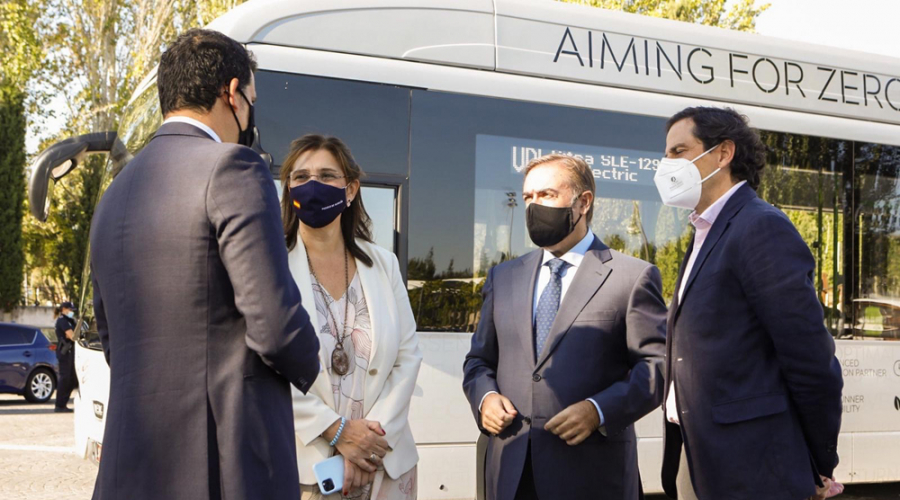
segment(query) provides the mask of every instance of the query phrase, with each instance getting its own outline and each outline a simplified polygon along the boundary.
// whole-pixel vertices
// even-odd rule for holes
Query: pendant
[[[336,345],[331,357],[332,365],[332,371],[338,375],[343,376],[347,374],[349,370],[349,359],[347,354],[340,343]]]

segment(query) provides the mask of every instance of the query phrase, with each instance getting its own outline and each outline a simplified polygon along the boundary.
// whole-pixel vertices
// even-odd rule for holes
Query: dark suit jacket
[[[544,499],[571,498],[638,499],[639,477],[634,422],[658,406],[664,391],[662,373],[666,308],[661,293],[659,269],[645,262],[611,250],[595,237],[563,299],[544,348],[536,364],[532,319],[534,292],[543,250],[536,250],[520,258],[496,266],[489,272],[483,290],[484,301],[480,321],[464,366],[464,389],[480,428],[479,403],[488,391],[496,391],[511,399],[519,414],[504,432],[489,441],[486,462],[486,493],[489,500],[513,500],[521,476],[530,439],[534,478],[538,496]],[[580,445],[570,447],[560,438],[544,430],[545,424],[564,408],[592,397],[604,413],[607,437],[596,431]]]
[[[276,191],[267,168],[256,152],[234,144],[219,144],[191,124],[163,124],[151,142],[123,169],[102,197],[94,216],[91,235],[94,305],[99,333],[112,372],[102,458],[93,499],[293,499],[300,497],[289,381],[305,392],[318,375],[318,341],[289,270]]]
[[[676,302],[669,314],[667,372],[674,376],[681,427],[667,422],[663,478],[665,491],[672,499],[683,441],[695,490],[701,500],[755,499],[800,500],[812,495],[818,474],[831,476],[837,463],[836,446],[840,427],[842,377],[832,338],[824,326],[823,311],[812,284],[815,264],[809,249],[784,213],[758,198],[754,190],[745,184],[729,199],[710,230],[693,267],[680,304]]]

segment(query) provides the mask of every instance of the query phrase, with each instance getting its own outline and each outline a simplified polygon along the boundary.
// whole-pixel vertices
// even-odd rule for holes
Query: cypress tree
[[[24,91],[5,85],[0,85],[0,308],[6,311],[12,310],[22,299],[22,287],[24,272],[24,255],[22,245],[22,220],[24,213],[24,199],[26,191],[25,174],[25,142],[26,124]]]

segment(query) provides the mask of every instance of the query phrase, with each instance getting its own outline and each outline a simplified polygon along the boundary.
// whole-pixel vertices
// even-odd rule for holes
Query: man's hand
[[[517,411],[511,401],[506,397],[496,393],[491,393],[484,399],[481,410],[481,421],[482,427],[492,434],[497,435],[512,423],[517,413]]]
[[[562,411],[547,422],[544,429],[558,436],[571,446],[578,445],[590,436],[592,432],[597,432],[600,424],[600,419],[596,409],[590,401],[581,401],[570,406]]]
[[[833,497],[842,493],[844,489],[843,485],[837,482],[833,478],[829,478],[822,476],[820,476],[823,485],[822,487],[816,486],[816,494],[809,498],[809,500],[822,500]]]

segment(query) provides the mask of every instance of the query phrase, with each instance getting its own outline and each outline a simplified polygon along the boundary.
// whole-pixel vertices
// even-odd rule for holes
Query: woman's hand
[[[384,437],[386,434],[379,423],[362,419],[347,420],[336,446],[339,453],[359,468],[366,472],[374,473],[384,457],[390,448]],[[322,434],[324,438],[331,441],[340,426],[340,419]]]
[[[344,461],[345,471],[344,476],[343,495],[346,496],[352,492],[373,482],[375,477],[375,473],[362,470],[346,457],[344,457]]]

